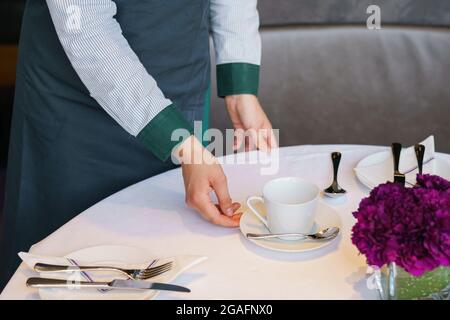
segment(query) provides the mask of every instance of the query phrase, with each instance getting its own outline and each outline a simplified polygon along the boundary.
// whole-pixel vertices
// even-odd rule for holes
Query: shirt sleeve
[[[211,31],[213,39],[216,57],[217,84],[219,97],[223,97],[228,95],[248,93],[258,95],[259,77],[261,58],[261,41],[259,33],[259,15],[257,9],[257,0],[211,0],[210,9],[210,15]]]
[[[191,125],[187,122],[173,103],[165,97],[154,79],[147,71],[123,35],[120,25],[114,17],[118,11],[114,2],[110,0],[97,0],[93,1],[79,0],[46,0],[58,37],[73,67],[91,95],[109,115],[123,127],[126,131],[140,140],[161,160],[166,160],[170,155],[172,148],[180,141],[171,141],[171,134],[175,129],[184,128],[192,132]]]

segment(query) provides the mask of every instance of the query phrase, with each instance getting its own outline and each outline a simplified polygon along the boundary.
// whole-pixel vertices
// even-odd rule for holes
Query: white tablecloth
[[[307,146],[280,148],[280,171],[276,176],[298,176],[315,182],[321,187],[329,186],[332,173],[330,151],[342,151],[342,157],[339,177],[340,183],[348,192],[346,199],[336,200],[321,199],[338,211],[343,222],[342,237],[330,246],[312,252],[302,253],[290,253],[274,252],[259,247],[245,239],[238,229],[227,229],[209,224],[193,211],[185,207],[183,186],[180,169],[176,169],[148,179],[127,188],[100,202],[79,215],[30,249],[32,253],[50,255],[64,255],[79,249],[99,245],[127,245],[144,249],[151,256],[165,257],[184,254],[203,255],[210,258],[180,276],[174,283],[190,287],[192,291],[189,295],[173,293],[161,293],[158,299],[374,299],[378,297],[377,292],[367,287],[365,258],[360,256],[350,240],[351,228],[355,221],[352,215],[362,197],[368,194],[368,189],[358,182],[352,169],[364,156],[387,148],[370,146],[330,145]],[[261,175],[259,165],[224,165],[232,198],[243,203],[249,195],[260,194],[263,183],[275,177]],[[22,264],[1,294],[1,299],[38,299],[37,291],[25,286],[26,278],[32,273]]]

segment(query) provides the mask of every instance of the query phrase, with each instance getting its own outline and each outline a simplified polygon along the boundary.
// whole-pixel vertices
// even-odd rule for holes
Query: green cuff
[[[217,78],[218,96],[223,97],[235,94],[251,94],[258,95],[259,79],[259,72],[260,68],[258,65],[246,63],[228,63],[226,64],[221,64],[217,65]]]
[[[193,129],[189,122],[185,119],[179,110],[173,104],[168,106],[155,116],[141,131],[136,137],[158,158],[163,161],[165,161],[169,158],[174,147],[182,141],[172,141],[172,134],[175,129],[186,129],[190,134],[193,134]]]

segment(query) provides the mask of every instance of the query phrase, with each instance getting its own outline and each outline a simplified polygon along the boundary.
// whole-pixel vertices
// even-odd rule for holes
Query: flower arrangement
[[[366,258],[369,265],[381,267],[393,262],[412,275],[418,277],[441,266],[450,266],[450,182],[438,176],[425,174],[417,176],[417,186],[408,189],[397,183],[387,183],[380,185],[371,191],[370,196],[362,200],[357,211],[353,213],[357,221],[352,230],[352,242]]]

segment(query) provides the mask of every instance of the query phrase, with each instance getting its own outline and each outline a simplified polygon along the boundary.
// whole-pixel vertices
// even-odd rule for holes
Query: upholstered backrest
[[[260,95],[260,99],[275,127],[280,129],[280,145],[327,143],[389,144],[395,140],[408,145],[419,141],[429,134],[435,134],[438,151],[450,152],[450,27],[450,1],[399,0],[395,1],[332,0],[282,0],[276,1],[260,0],[259,4],[262,23],[263,56]],[[223,129],[231,127],[221,99],[213,98],[211,126]],[[366,28],[367,10],[368,4],[380,4],[382,30],[370,30]]]
[[[443,26],[450,27],[450,1],[446,0],[329,0],[258,0],[258,4],[261,20],[263,26],[298,25],[322,25],[365,24],[367,19],[367,8],[372,5],[376,5],[380,7],[381,11],[382,24],[399,25],[432,26]]]

